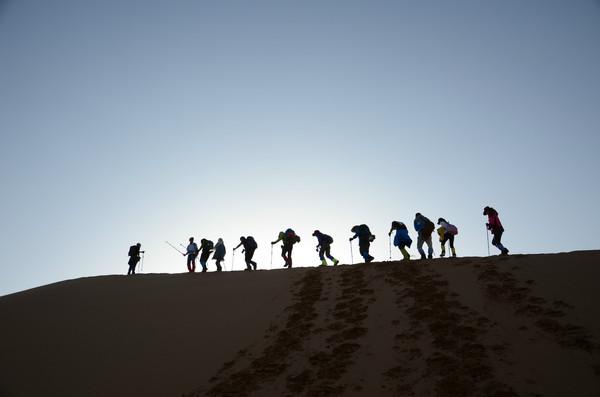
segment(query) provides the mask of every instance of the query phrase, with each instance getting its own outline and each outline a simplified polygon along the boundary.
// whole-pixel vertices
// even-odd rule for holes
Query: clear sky
[[[255,256],[261,269],[270,269],[270,241],[289,226],[303,238],[294,249],[295,266],[319,265],[312,231],[317,228],[335,238],[331,254],[350,264],[350,227],[366,222],[377,237],[370,250],[377,260],[389,260],[388,228],[394,219],[410,224],[410,237],[417,238],[411,224],[417,211],[435,221],[441,216],[460,228],[455,244],[459,256],[487,256],[484,205],[495,206],[506,229],[502,242],[515,254],[559,252],[600,248],[598,240],[600,181],[600,2],[588,0],[428,1],[289,1],[7,0],[0,2],[0,160],[1,166],[0,295],[73,278],[127,273],[128,248],[139,241],[146,252],[142,272],[177,273],[186,271],[185,259],[165,243],[186,244],[189,237],[223,239],[227,247],[226,270],[232,270],[231,250],[242,235],[253,235],[260,244]],[[273,268],[282,268],[278,245],[273,256]],[[234,270],[244,268],[241,252],[236,252]],[[398,249],[392,250],[392,259],[401,259]],[[359,260],[354,241],[354,263]]]

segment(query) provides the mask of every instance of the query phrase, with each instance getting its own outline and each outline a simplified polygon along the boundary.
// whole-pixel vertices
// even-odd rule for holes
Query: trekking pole
[[[185,253],[181,252],[178,248],[174,246],[170,243],[167,240],[166,243],[173,248],[178,252],[185,256]]]
[[[231,270],[229,271],[233,271],[234,260],[235,250],[234,248],[232,251],[232,261]]]
[[[389,239],[389,257],[390,261],[392,260],[392,256],[391,239],[391,235],[388,235]]]
[[[143,270],[144,255],[144,251],[142,251],[142,254],[140,266],[140,272],[144,271]]]
[[[352,245],[352,241],[350,241],[350,245],[351,259],[351,263],[353,266],[353,258]]]
[[[271,244],[271,250],[270,265],[270,269],[272,269],[273,255],[273,244]]]
[[[487,224],[486,227],[486,232],[487,242],[488,256],[490,256],[490,250],[489,235],[487,227]]]

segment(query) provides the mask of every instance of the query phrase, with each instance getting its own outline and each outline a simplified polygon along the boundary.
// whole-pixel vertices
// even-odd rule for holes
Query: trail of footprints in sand
[[[223,364],[207,389],[198,390],[186,396],[236,396],[263,395],[300,396],[339,396],[354,392],[360,394],[360,379],[353,382],[342,378],[355,364],[357,352],[367,344],[361,340],[369,331],[365,324],[370,308],[377,298],[371,279],[381,288],[381,277],[394,292],[396,308],[389,313],[390,326],[397,331],[390,345],[394,351],[394,365],[381,374],[382,395],[398,396],[431,395],[442,397],[477,396],[508,397],[517,395],[510,387],[496,379],[491,362],[495,360],[511,364],[505,357],[507,346],[502,344],[490,345],[485,340],[494,326],[491,321],[458,301],[457,295],[450,290],[448,282],[431,267],[420,264],[377,263],[368,265],[343,266],[333,269],[310,269],[294,286],[294,298],[285,311],[285,320],[276,320],[266,332],[263,341],[239,352],[233,360]],[[519,284],[509,272],[500,272],[494,264],[476,266],[478,281],[488,299],[502,299],[515,305],[516,315],[535,316],[535,325],[552,335],[558,343],[589,350],[596,348],[581,328],[558,322],[562,309],[569,306],[564,302],[554,302],[551,308],[546,301],[531,295],[531,290]]]
[[[389,380],[384,386],[387,395],[429,395],[453,397],[476,395],[497,396],[515,396],[511,388],[495,379],[490,362],[490,354],[501,354],[503,346],[485,346],[483,341],[491,326],[491,322],[475,311],[461,304],[449,289],[448,282],[428,268],[415,263],[381,270],[389,283],[395,286],[399,313],[404,313],[408,317],[409,325],[408,329],[396,335],[394,343],[398,365],[388,370],[385,374]]]
[[[287,318],[284,325],[279,328],[274,324],[267,332],[264,339],[271,341],[262,351],[253,354],[246,350],[240,351],[235,360],[225,363],[212,380],[215,384],[208,390],[197,390],[188,396],[246,396],[269,387],[269,383],[285,384],[285,390],[272,391],[272,395],[336,396],[344,394],[345,386],[336,383],[353,363],[353,354],[361,347],[357,341],[368,331],[362,324],[367,315],[369,298],[375,292],[367,288],[362,269],[355,267],[346,269],[335,277],[328,276],[320,269],[311,270],[296,284],[293,303],[286,308]],[[332,279],[341,284],[341,295],[330,298],[328,290],[336,288],[326,288],[325,283],[332,283]],[[327,321],[323,322],[314,321],[320,316],[326,316]],[[306,345],[316,340],[321,341],[319,345]],[[326,324],[321,328],[317,328],[315,324]]]
[[[300,373],[292,374],[287,377],[287,388],[293,395],[320,396],[332,396],[344,394],[347,386],[338,382],[347,371],[354,363],[353,356],[361,347],[360,339],[368,332],[363,323],[367,316],[368,306],[375,291],[368,288],[363,269],[355,267],[350,269],[346,269],[337,277],[331,278],[331,272],[325,281],[323,295],[320,300],[319,315],[324,317],[326,321],[318,322],[324,326],[313,330],[313,340],[322,341],[321,346],[307,346],[303,355],[296,358],[297,368],[301,369]],[[338,292],[339,288],[330,288],[332,282],[338,282],[342,293],[329,296],[331,290]]]

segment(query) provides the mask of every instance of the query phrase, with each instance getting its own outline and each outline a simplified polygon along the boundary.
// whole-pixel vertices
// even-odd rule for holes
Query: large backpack
[[[458,234],[458,230],[456,226],[451,224],[447,223],[447,226],[446,231],[453,235],[457,235]]]
[[[208,250],[212,250],[214,248],[214,244],[211,240],[207,240],[206,242],[206,246]]]
[[[366,224],[361,224],[363,225],[360,225],[358,230],[359,232],[359,237],[362,239],[369,239],[367,240],[371,242],[375,239],[375,235],[372,235],[369,228]]]
[[[247,236],[246,239],[248,242],[248,247],[251,248],[255,249],[257,248],[257,244],[255,240],[252,236]]]
[[[426,237],[430,236],[433,232],[435,230],[435,226],[434,223],[429,220],[430,219],[425,218],[425,224],[423,228],[421,230],[421,234]]]
[[[285,240],[287,242],[292,243],[290,244],[295,244],[296,242],[300,242],[300,239],[301,240],[299,236],[295,234],[294,230],[290,228],[288,228],[285,232],[286,237]]]
[[[323,242],[327,243],[328,244],[332,244],[334,240],[333,239],[331,236],[324,234],[323,235]]]
[[[133,256],[137,255],[137,245],[134,245],[129,248],[128,256]]]
[[[369,227],[365,224],[361,224],[358,228],[358,233],[359,237],[363,237],[364,238],[369,236],[370,235],[370,231]]]

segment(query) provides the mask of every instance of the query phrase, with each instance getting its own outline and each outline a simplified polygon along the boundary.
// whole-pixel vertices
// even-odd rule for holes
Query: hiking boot
[[[429,254],[428,257],[428,259],[433,259],[433,255],[431,254]]]
[[[254,270],[257,270],[257,263],[253,263],[252,265]]]
[[[425,254],[421,254],[421,258],[419,258],[423,260],[426,259],[426,255]]]
[[[502,252],[501,255],[508,255],[509,251],[509,250],[505,248]]]
[[[456,258],[457,255],[454,253],[452,255],[453,258]]]
[[[440,257],[445,257],[445,251],[442,251],[440,255]]]
[[[334,259],[333,261],[333,265],[336,266],[338,265],[339,261],[340,260]]]
[[[369,263],[374,260],[374,257],[373,257],[369,255],[366,261],[366,263]]]

